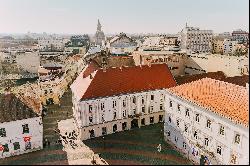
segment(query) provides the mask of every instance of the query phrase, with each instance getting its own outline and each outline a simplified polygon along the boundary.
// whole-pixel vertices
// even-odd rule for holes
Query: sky
[[[200,27],[202,29],[212,30],[216,33],[225,32],[231,32],[236,29],[249,30],[249,0],[0,0],[0,33],[27,33],[28,31],[38,33],[46,32],[51,33],[83,34],[86,33],[91,34],[95,33],[98,19],[100,19],[104,33],[117,33],[121,32],[130,33],[178,33],[184,27],[187,21],[188,26]]]

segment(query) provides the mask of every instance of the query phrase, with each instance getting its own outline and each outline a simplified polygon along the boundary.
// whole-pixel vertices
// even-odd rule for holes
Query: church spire
[[[101,31],[101,27],[102,27],[98,18],[97,31]]]

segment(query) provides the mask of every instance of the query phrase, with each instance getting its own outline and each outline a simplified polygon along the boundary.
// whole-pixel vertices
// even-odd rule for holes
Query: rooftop
[[[32,108],[27,105],[16,96],[14,94],[10,93],[8,94],[0,94],[0,123],[13,121],[25,119],[29,118],[38,117],[38,114],[33,111]]]
[[[177,86],[169,89],[172,93],[185,99],[193,102],[213,112],[229,119],[234,122],[239,123],[246,126],[249,126],[249,108],[248,110],[249,105],[248,100],[249,96],[246,88],[244,87],[221,81],[209,78],[205,78],[189,83]]]
[[[123,94],[133,93],[152,90],[169,88],[177,85],[167,65],[165,64],[155,64],[151,66],[144,65],[144,66],[123,67],[109,68],[105,70],[99,69],[92,73],[91,76],[85,77],[84,78],[82,74],[88,69],[86,68],[78,77],[71,86],[72,91],[75,93],[78,100],[82,99],[83,100],[95,98],[111,96]]]
[[[184,84],[187,83],[201,79],[206,77],[214,79],[219,80],[226,82],[232,83],[236,85],[242,86],[246,86],[246,83],[249,83],[249,75],[236,76],[232,77],[226,77],[226,76],[222,71],[218,71],[216,72],[212,72],[204,73],[200,74],[192,75],[179,76],[175,78],[178,85]]]

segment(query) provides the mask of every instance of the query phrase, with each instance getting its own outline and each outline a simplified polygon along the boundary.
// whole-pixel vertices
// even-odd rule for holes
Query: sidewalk
[[[72,147],[68,142],[67,144],[63,141],[62,140],[63,148],[63,152],[64,150],[67,154],[67,157],[69,165],[82,165],[84,164],[89,165],[93,165],[92,160],[95,159],[97,165],[108,165],[108,163],[103,159],[98,156],[98,154],[94,154],[94,152],[87,146],[78,138],[74,141],[77,145],[74,150]],[[73,119],[73,118],[70,119],[58,121],[58,129],[60,130],[60,134],[64,136],[66,136],[65,134],[66,132],[69,133],[75,130],[77,134],[78,132],[78,131]]]

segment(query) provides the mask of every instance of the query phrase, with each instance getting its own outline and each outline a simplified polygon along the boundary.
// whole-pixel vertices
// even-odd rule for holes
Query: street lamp
[[[105,137],[103,136],[104,149],[105,149]]]

